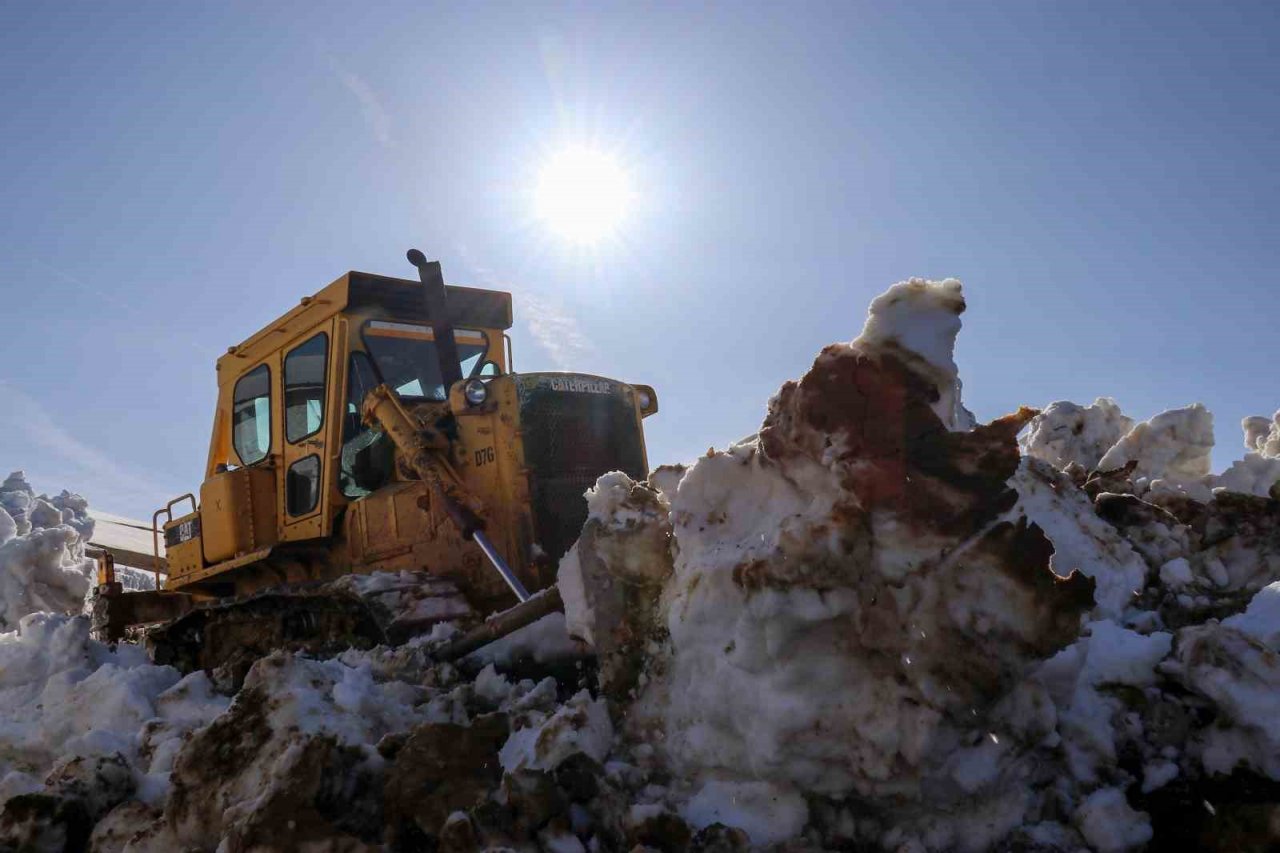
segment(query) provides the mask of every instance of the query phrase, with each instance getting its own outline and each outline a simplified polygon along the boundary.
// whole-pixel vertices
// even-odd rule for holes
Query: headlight
[[[487,400],[487,387],[483,381],[479,379],[474,378],[467,381],[464,387],[464,396],[469,405],[476,406],[480,406]]]
[[[636,393],[636,400],[641,410],[647,411],[650,407],[652,403],[652,399],[649,393],[643,390],[638,390]]]

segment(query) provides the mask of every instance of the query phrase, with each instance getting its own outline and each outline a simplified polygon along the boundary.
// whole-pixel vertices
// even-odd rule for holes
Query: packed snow
[[[1280,417],[1244,420],[1245,456],[1221,475],[1209,471],[1213,419],[1197,404],[1136,421],[1105,396],[1087,406],[1061,401],[978,425],[963,407],[953,350],[965,302],[959,282],[912,279],[876,298],[860,337],[822,349],[810,370],[771,398],[758,433],[685,465],[660,467],[646,483],[611,472],[587,492],[588,522],[558,569],[564,610],[452,664],[432,661],[431,650],[459,629],[446,623],[400,646],[348,651],[324,660],[280,651],[256,662],[238,691],[216,678],[152,665],[136,645],[109,649],[89,638],[81,606],[91,577],[84,502],[72,495],[41,499],[15,474],[0,491],[0,830],[0,848],[128,850],[846,850],[1273,850],[1280,832]],[[384,624],[417,624],[464,616],[457,590],[404,575],[370,575],[338,584],[376,604]]]

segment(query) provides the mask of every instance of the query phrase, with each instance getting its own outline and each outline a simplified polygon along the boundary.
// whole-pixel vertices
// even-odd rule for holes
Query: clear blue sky
[[[526,370],[566,366],[657,386],[663,411],[648,423],[652,463],[685,459],[754,431],[776,386],[804,371],[821,345],[857,335],[869,300],[892,282],[914,275],[962,278],[969,303],[958,351],[968,405],[984,420],[1023,404],[1112,395],[1135,417],[1200,400],[1216,413],[1220,465],[1239,455],[1239,418],[1280,408],[1276,270],[1280,265],[1280,4],[947,3],[569,4],[12,2],[1,5],[0,168],[0,468],[26,468],[40,490],[78,489],[100,508],[136,515],[199,483],[205,461],[218,354],[349,268],[404,275],[409,245],[440,258],[451,283],[506,287],[516,293],[516,365]],[[527,192],[548,152],[582,140],[620,152],[640,196],[620,240],[589,252],[564,248],[533,219]]]

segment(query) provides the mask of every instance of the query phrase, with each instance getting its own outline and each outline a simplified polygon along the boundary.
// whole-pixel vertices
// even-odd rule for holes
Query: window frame
[[[430,343],[435,344],[436,328],[430,321],[412,321],[375,317],[364,320],[360,328],[360,341],[380,383],[389,385],[383,374],[376,355],[370,347],[368,331],[372,323],[386,323],[405,326],[419,326],[428,329],[432,336]],[[460,332],[478,335],[483,341],[484,350],[471,375],[462,376],[463,380],[473,378],[485,362],[490,360],[491,338],[486,330],[467,326],[454,328],[456,342],[456,333]],[[450,388],[444,388],[444,399],[431,396],[399,395],[409,400],[431,402],[447,402]],[[499,375],[503,375],[499,364]]]
[[[342,402],[343,422],[343,430],[339,441],[344,444],[356,435],[348,435],[346,429],[346,417],[350,414],[347,409],[356,402],[356,414],[360,415],[360,406],[363,402],[363,397],[358,401],[352,401],[352,393],[354,389],[354,381],[359,371],[356,367],[357,359],[362,359],[368,366],[369,374],[375,383],[374,387],[383,382],[381,375],[377,368],[372,354],[364,350],[352,350],[349,355],[347,362],[346,387]]]
[[[326,407],[329,383],[328,371],[331,342],[327,331],[320,331],[288,350],[282,358],[282,394],[283,400],[282,411],[284,439],[289,444],[296,445],[322,431],[326,422]],[[321,374],[322,380],[320,402],[320,419],[315,429],[296,438],[290,438],[289,433],[288,401],[289,381],[288,360],[291,355],[318,338],[324,339],[324,361]]]
[[[230,423],[231,427],[231,439],[232,449],[243,468],[262,463],[270,458],[273,445],[273,421],[272,377],[270,365],[264,361],[253,368],[243,373],[236,381],[232,390]],[[237,441],[236,424],[235,418],[238,401],[238,389],[241,384],[260,369],[266,370],[267,428],[267,446],[262,449],[262,456],[252,462],[245,462]],[[261,398],[256,396],[247,399],[257,400]]]

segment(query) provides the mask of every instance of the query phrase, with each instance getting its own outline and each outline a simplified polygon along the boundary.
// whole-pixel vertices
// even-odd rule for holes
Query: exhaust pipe
[[[428,319],[434,332],[439,371],[446,397],[454,384],[462,379],[462,370],[451,318],[448,311],[446,292],[440,263],[436,261],[428,262],[422,252],[411,248],[407,253],[407,260],[416,267],[423,286]]]

